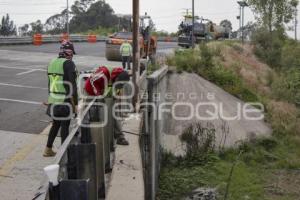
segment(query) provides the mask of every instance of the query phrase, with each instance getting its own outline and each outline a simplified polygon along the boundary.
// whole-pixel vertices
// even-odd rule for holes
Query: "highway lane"
[[[4,46],[0,47],[0,130],[36,134],[40,133],[49,123],[50,119],[45,115],[46,107],[42,105],[42,102],[47,100],[47,84],[46,67],[52,58],[56,58],[59,48],[59,44],[46,44],[41,46],[25,45]],[[94,44],[86,43],[75,43],[77,54],[74,58],[76,64],[79,71],[84,70],[92,69],[100,65],[120,65],[120,62],[109,62],[104,57],[104,52],[105,44],[102,42]],[[175,48],[177,44],[175,43],[160,42],[158,46],[159,50],[166,50]]]

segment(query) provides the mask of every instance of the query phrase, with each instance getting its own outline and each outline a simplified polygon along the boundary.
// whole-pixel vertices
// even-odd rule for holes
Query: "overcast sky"
[[[66,7],[66,0],[0,0],[0,15],[3,15],[8,12],[18,26],[40,19],[44,22],[50,16],[59,12]],[[140,10],[141,14],[147,12],[152,17],[157,29],[160,30],[165,30],[171,32],[177,31],[178,26],[186,9],[190,9],[192,0],[140,0]],[[233,28],[237,30],[239,23],[236,17],[239,13],[237,0],[195,0],[195,14],[210,19],[216,23],[218,23],[224,19],[229,19],[233,24]],[[132,12],[132,0],[105,0],[114,9],[115,13],[127,14]],[[245,12],[245,24],[249,21],[253,21],[254,17],[250,9],[246,7]],[[69,0],[71,5],[76,0]]]

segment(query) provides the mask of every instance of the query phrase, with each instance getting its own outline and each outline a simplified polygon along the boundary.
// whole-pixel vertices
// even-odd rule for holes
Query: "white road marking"
[[[33,86],[20,85],[14,84],[4,83],[0,83],[0,86],[4,86],[17,87],[22,88],[37,89],[48,90],[48,88],[39,87]]]
[[[36,105],[42,105],[43,103],[42,102],[28,101],[24,100],[10,99],[4,98],[0,98],[0,101],[14,102],[27,104]]]
[[[29,70],[44,71],[48,71],[46,69],[42,69],[36,68],[35,69],[23,67],[16,67],[4,66],[0,66],[0,68],[8,69],[12,69],[25,70]]]
[[[37,71],[37,69],[34,69],[27,71],[16,74],[17,76],[26,74],[31,73]]]

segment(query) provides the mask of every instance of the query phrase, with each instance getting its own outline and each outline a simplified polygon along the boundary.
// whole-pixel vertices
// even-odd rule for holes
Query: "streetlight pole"
[[[242,43],[244,43],[244,8],[245,8],[243,5],[242,10]]]
[[[241,16],[240,14],[241,22],[241,27],[242,39],[242,43],[244,43],[244,8],[249,6],[246,1],[238,1],[238,3],[240,6],[240,10]]]
[[[242,24],[242,8],[240,5],[239,10],[240,14],[239,15],[239,31],[241,35],[241,32],[242,28],[241,30]]]
[[[132,79],[134,87],[134,90],[133,105],[136,110],[136,106],[138,98],[138,89],[139,91],[137,84],[137,75],[139,71],[140,62],[140,58],[139,39],[139,17],[140,19],[139,10],[139,0],[133,0],[133,53],[132,60],[133,64],[132,73]]]
[[[194,30],[195,22],[195,9],[194,0],[192,0],[192,38],[191,36],[192,42],[192,48],[196,47],[195,46],[194,35],[195,28]]]
[[[67,0],[67,15],[66,19],[67,17],[66,22],[67,33],[69,36],[70,31],[69,30],[69,0]]]

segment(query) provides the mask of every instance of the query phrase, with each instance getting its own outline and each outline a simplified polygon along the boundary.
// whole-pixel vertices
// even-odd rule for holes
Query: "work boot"
[[[122,137],[117,139],[117,143],[118,145],[122,145],[126,146],[130,144],[129,143],[125,138]]]
[[[43,154],[44,157],[54,157],[56,154],[57,153],[53,151],[52,148],[50,148],[46,147]]]

